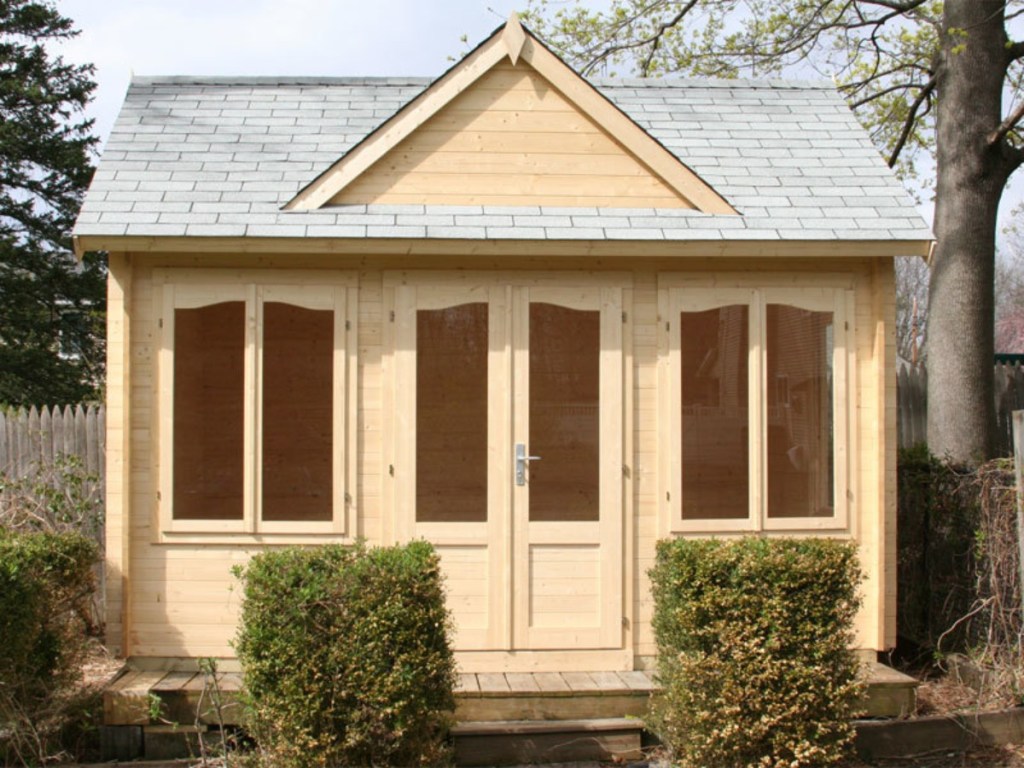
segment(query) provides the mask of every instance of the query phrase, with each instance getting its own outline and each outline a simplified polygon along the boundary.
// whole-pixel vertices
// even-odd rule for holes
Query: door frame
[[[631,468],[633,452],[632,331],[631,326],[632,274],[620,272],[490,272],[425,270],[383,272],[383,295],[381,383],[383,413],[382,458],[382,539],[386,544],[407,541],[432,526],[459,525],[481,526],[466,541],[485,538],[495,554],[488,566],[488,577],[501,593],[487,630],[461,632],[460,641],[470,649],[456,653],[464,671],[559,669],[566,670],[632,669],[635,579],[633,549],[633,489]],[[620,437],[616,459],[623,469],[614,479],[602,467],[601,494],[616,493],[620,515],[603,522],[600,578],[623,610],[621,620],[602,622],[600,648],[586,649],[518,650],[526,638],[513,623],[523,624],[523,597],[514,591],[513,567],[526,567],[521,560],[524,535],[509,536],[517,514],[511,477],[514,437],[513,406],[513,359],[518,331],[511,325],[523,312],[512,307],[525,293],[522,288],[540,288],[542,294],[552,295],[548,289],[596,288],[600,297],[599,309],[613,308],[602,313],[601,381],[612,375],[618,382],[618,414],[614,425],[601,425],[602,433],[618,425]],[[488,372],[490,394],[504,382],[505,403],[490,402],[487,428],[508,435],[506,440],[489,441],[488,478],[489,520],[485,523],[435,524],[415,523],[415,442],[407,439],[416,427],[407,420],[415,411],[415,387],[400,385],[416,378],[416,359],[407,339],[415,338],[414,314],[408,310],[420,302],[410,297],[419,287],[432,289],[426,305],[437,308],[475,301],[487,301],[490,309]],[[604,342],[613,318],[622,349],[608,354]],[[607,557],[608,545],[617,550],[619,557]],[[605,530],[615,541],[604,544]],[[492,482],[507,475],[509,482]]]

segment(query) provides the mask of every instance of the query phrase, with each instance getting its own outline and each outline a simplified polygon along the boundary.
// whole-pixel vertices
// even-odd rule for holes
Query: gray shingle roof
[[[924,240],[933,238],[913,203],[831,84],[776,81],[595,80],[598,89],[698,174],[743,215],[715,215],[683,210],[394,205],[348,206],[309,211],[280,210],[302,188],[431,83],[420,78],[135,78],[112,132],[74,230],[75,236],[395,237],[580,240],[606,239],[709,240]]]

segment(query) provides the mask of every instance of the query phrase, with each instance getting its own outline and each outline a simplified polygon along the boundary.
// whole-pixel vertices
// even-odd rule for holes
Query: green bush
[[[236,648],[243,667],[253,733],[269,763],[277,766],[410,765],[436,764],[448,758],[444,741],[454,707],[455,663],[449,640],[450,620],[446,611],[439,559],[427,542],[414,542],[404,547],[376,548],[332,546],[308,549],[292,548],[258,554],[240,574],[244,584],[244,601]]]
[[[650,723],[682,766],[734,768],[739,766],[788,767],[828,765],[843,759],[852,744],[854,709],[860,694],[859,664],[850,649],[860,576],[854,545],[833,540],[747,538],[736,540],[667,540],[658,543],[656,564],[651,571],[655,608],[653,624],[659,651],[659,676],[663,692],[653,701]]]
[[[99,554],[93,541],[75,533],[16,533],[0,527],[0,756],[6,765],[44,762],[58,746],[63,726],[67,692],[77,678],[79,664],[88,646],[87,617],[94,584],[93,566]]]

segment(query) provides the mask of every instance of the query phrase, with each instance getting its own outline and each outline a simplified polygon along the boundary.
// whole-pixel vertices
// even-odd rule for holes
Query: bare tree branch
[[[686,4],[671,20],[661,23],[653,34],[645,38],[616,45],[609,45],[602,49],[581,68],[581,74],[586,75],[590,74],[597,65],[619,52],[641,48],[648,45],[653,45],[654,47],[646,59],[641,71],[646,75],[655,51],[663,36],[671,29],[678,25],[687,14],[691,12],[701,0],[689,0]]]
[[[1018,146],[1012,146],[1008,143],[1003,145],[1002,150],[1003,157],[1006,163],[1007,175],[1011,174],[1024,163],[1024,147]]]
[[[650,67],[663,35],[670,29],[678,25],[681,21],[693,8],[697,4],[698,0],[690,0],[671,20],[660,24],[656,32],[651,37],[651,48],[647,55],[641,63],[641,72],[645,78],[649,73]]]
[[[1007,54],[1008,64],[1018,60],[1024,57],[1024,41],[1014,41],[1009,43],[1007,49]]]
[[[987,138],[987,145],[993,146],[1004,138],[1020,121],[1024,116],[1024,101],[1022,101],[1004,121],[1000,125],[996,130],[989,134]]]
[[[917,116],[917,112],[929,97],[936,87],[936,79],[934,75],[929,82],[923,85],[921,91],[911,105],[896,143],[887,162],[890,167],[894,167],[912,131]]]
[[[910,83],[901,83],[873,92],[869,95],[850,104],[851,109],[856,109],[866,104],[890,93],[898,91],[918,88],[922,88],[925,84],[912,82]]]
[[[920,7],[925,4],[926,0],[905,0],[902,2],[895,0],[859,0],[863,4],[884,7],[899,13],[904,13]]]

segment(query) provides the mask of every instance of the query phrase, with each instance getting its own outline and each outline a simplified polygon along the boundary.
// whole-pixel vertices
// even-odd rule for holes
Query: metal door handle
[[[541,456],[531,456],[527,455],[525,443],[517,443],[515,447],[515,481],[517,486],[522,486],[526,484],[526,467],[528,462],[541,460]]]

